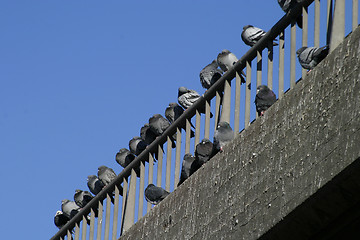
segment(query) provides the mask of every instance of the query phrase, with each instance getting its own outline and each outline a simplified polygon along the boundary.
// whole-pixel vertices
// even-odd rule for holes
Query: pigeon
[[[116,177],[117,176],[113,169],[110,168],[103,165],[99,167],[98,168],[98,177],[101,182],[106,186],[112,182]]]
[[[195,160],[192,165],[191,168],[191,174],[198,170],[201,166],[207,162],[213,155],[213,143],[208,139],[204,138],[200,143],[196,145],[195,152]]]
[[[161,136],[170,125],[170,122],[160,114],[155,114],[150,118],[149,119],[149,125],[152,132],[157,136]],[[172,148],[175,148],[176,146],[175,142],[176,134],[172,135],[174,136],[170,136],[170,138],[172,142]]]
[[[82,191],[82,190],[77,189],[75,190],[74,199],[75,203],[81,208],[85,207],[94,197],[92,196],[90,192],[86,191]]]
[[[158,187],[153,184],[149,184],[145,190],[145,197],[146,201],[152,203],[150,204],[156,205],[169,195],[169,192],[160,187]]]
[[[184,155],[182,165],[181,173],[179,182],[177,186],[180,186],[191,174],[191,168],[193,163],[195,159],[195,158],[192,154],[188,153]]]
[[[173,103],[169,103],[169,105],[166,109],[165,112],[165,116],[171,124],[181,116],[181,115],[184,111],[184,109],[176,103],[174,101]],[[186,126],[185,121],[180,127],[185,130],[186,130]],[[195,136],[195,133],[191,130],[190,136],[193,137]],[[195,128],[192,124],[190,121],[190,123],[191,127]]]
[[[234,133],[229,123],[227,122],[220,122],[214,134],[214,138],[213,143],[214,154],[218,152],[218,151],[223,152],[223,147],[227,144],[234,139]]]
[[[311,70],[327,56],[329,52],[329,50],[328,46],[325,46],[320,48],[314,47],[303,47],[299,49],[296,51],[300,65],[305,69]]]
[[[251,25],[247,25],[243,27],[243,30],[241,34],[241,37],[245,44],[252,47],[253,46],[267,33],[265,31],[259,28],[255,27]],[[273,46],[277,46],[278,44],[275,42],[273,42]]]
[[[223,73],[223,71],[217,67],[219,67],[219,66],[216,60],[215,60],[203,68],[200,72],[200,81],[203,88],[208,89],[219,79],[220,79]]]
[[[257,109],[258,116],[263,116],[264,112],[276,101],[276,96],[274,92],[265,85],[261,85],[257,87],[257,93],[255,99],[256,111]]]
[[[180,87],[178,90],[178,101],[181,106],[186,109],[193,105],[200,97],[200,94],[195,91],[196,90],[191,90],[184,87]],[[204,105],[199,109],[199,113],[204,113],[205,115],[205,105]],[[210,111],[210,119],[211,117],[212,119],[213,115]]]
[[[294,7],[296,3],[299,3],[303,1],[304,0],[278,0],[278,4],[279,4],[283,11],[287,13],[288,12]],[[302,28],[302,15],[299,15],[296,20],[297,24],[300,27],[298,28]]]
[[[131,153],[137,156],[141,154],[141,152],[145,150],[147,146],[147,144],[145,142],[141,137],[135,136],[129,142],[129,148]]]
[[[87,184],[90,191],[92,193],[95,195],[96,195],[103,189],[105,185],[100,181],[96,175],[89,175],[87,178]]]
[[[220,68],[225,72],[229,70],[238,60],[236,56],[233,53],[226,49],[225,49],[220,53],[218,54],[217,58],[217,62]],[[246,76],[244,72],[245,71],[241,71],[240,78],[241,78],[241,82],[244,83],[246,82],[244,78]]]
[[[61,211],[57,211],[54,217],[54,222],[55,226],[59,228],[60,229],[70,220],[69,217],[68,217]]]
[[[74,217],[80,210],[80,207],[73,201],[67,200],[69,199],[65,199],[61,201],[63,202],[62,203],[61,208],[64,215],[70,219]]]
[[[153,131],[152,132],[148,123],[147,123],[141,128],[140,132],[140,136],[144,141],[147,145],[149,145],[155,140],[157,136],[156,135]]]
[[[134,154],[129,151],[129,150],[125,148],[121,148],[123,149],[120,149],[118,153],[117,153],[115,158],[117,163],[124,168],[125,168],[136,158]],[[140,177],[140,170],[139,166],[135,168],[134,169],[136,173],[138,177],[139,175]]]

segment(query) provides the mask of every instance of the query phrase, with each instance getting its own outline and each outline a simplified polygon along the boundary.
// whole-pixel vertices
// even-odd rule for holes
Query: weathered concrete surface
[[[264,116],[253,123],[247,130],[240,133],[233,143],[227,146],[222,154],[218,154],[160,204],[128,230],[120,239],[177,239],[252,239],[265,238],[302,239],[321,229],[331,215],[320,213],[331,211],[340,206],[341,199],[335,199],[334,204],[318,209],[318,216],[312,211],[307,211],[312,219],[316,219],[308,229],[295,229],[307,220],[303,218],[299,220],[294,212],[301,212],[301,207],[314,201],[307,200],[318,194],[326,200],[326,192],[336,191],[327,185],[335,181],[339,185],[355,174],[347,174],[337,180],[330,181],[352,163],[350,169],[359,176],[360,171],[356,159],[360,158],[360,69],[360,29],[357,29],[314,70],[268,110]],[[353,189],[360,189],[359,177],[351,177],[349,189],[344,190],[343,196],[351,194],[349,198],[356,202],[359,197]],[[280,225],[285,222],[293,222],[287,238],[278,233],[287,228]]]

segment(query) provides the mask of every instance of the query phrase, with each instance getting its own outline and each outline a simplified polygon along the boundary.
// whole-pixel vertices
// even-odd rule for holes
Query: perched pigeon
[[[252,47],[253,46],[267,33],[265,31],[259,28],[255,27],[251,25],[247,25],[243,27],[243,30],[241,34],[241,37],[245,44]],[[273,46],[279,45],[275,42],[273,42]]]
[[[98,177],[101,182],[106,186],[113,181],[116,177],[117,176],[113,169],[110,168],[103,165],[99,167],[98,168]]]
[[[278,0],[278,4],[279,4],[283,11],[287,13],[288,12],[294,7],[296,3],[299,3],[303,1],[304,0]],[[296,19],[297,25],[300,27],[298,28],[302,28],[302,15],[298,15],[300,16]]]
[[[151,131],[153,131],[157,136],[161,136],[170,125],[170,122],[160,114],[155,114],[150,118],[149,119],[149,124]],[[172,148],[175,148],[176,146],[175,142],[176,134],[172,135],[174,136],[170,136],[170,138],[172,142]]]
[[[200,72],[200,81],[203,88],[208,89],[222,76],[223,72],[222,70],[217,67],[219,67],[217,61],[215,60],[203,68]]]
[[[256,111],[257,109],[258,116],[262,116],[267,109],[276,101],[276,96],[274,92],[265,85],[261,85],[257,87],[257,93],[255,99]]]
[[[200,94],[195,91],[196,90],[191,90],[184,87],[180,87],[178,90],[178,101],[181,106],[186,109],[193,105],[200,97]],[[204,113],[205,115],[205,105],[204,105],[199,109],[199,113]],[[214,117],[213,116],[212,112],[211,114],[210,112],[210,118]]]
[[[217,62],[220,68],[225,72],[229,70],[238,60],[236,56],[231,52],[229,50],[225,49],[226,50],[222,50],[222,52],[218,54],[217,58]],[[241,82],[244,83],[246,82],[244,78],[245,77],[246,77],[245,73],[242,71],[240,75],[241,79]]]
[[[90,191],[92,193],[95,195],[96,195],[103,189],[105,185],[100,181],[96,175],[89,175],[87,178],[87,184]]]
[[[179,182],[177,186],[180,186],[191,174],[191,168],[193,163],[195,159],[195,158],[192,154],[188,153],[186,154],[185,154],[183,159],[181,173]]]
[[[151,203],[152,204],[156,205],[166,197],[169,195],[169,192],[160,187],[158,187],[153,184],[149,184],[145,190],[145,195],[146,201]]]
[[[195,152],[195,160],[192,165],[191,168],[191,174],[198,170],[201,166],[207,162],[213,155],[213,143],[208,139],[204,138],[200,143],[196,145]]]
[[[89,203],[93,198],[93,197],[90,192],[86,191],[82,191],[82,190],[77,189],[75,190],[74,199],[75,203],[81,208],[85,207],[85,205]]]
[[[214,154],[218,152],[218,151],[222,152],[223,151],[223,147],[231,141],[232,141],[234,137],[234,133],[229,123],[227,122],[220,122],[214,134],[213,146],[214,148]]]
[[[135,155],[131,153],[128,149],[124,148],[123,148],[121,149],[120,149],[118,153],[117,153],[115,158],[117,163],[124,168],[125,168],[135,159]],[[140,176],[140,170],[139,166],[135,168],[134,167],[135,173],[136,171],[137,176]]]
[[[300,65],[305,69],[311,70],[327,56],[329,52],[329,50],[328,46],[325,46],[320,48],[314,47],[303,47],[297,50],[297,54]]]
[[[74,217],[80,210],[80,207],[73,201],[67,200],[69,199],[65,199],[61,201],[63,202],[62,203],[61,208],[64,215],[70,219]]]
[[[61,211],[57,211],[54,217],[54,222],[55,226],[59,228],[60,229],[70,220],[69,217],[68,217]]]
[[[184,112],[184,109],[176,103],[169,103],[169,105],[166,109],[165,112],[165,116],[171,124],[180,117],[183,112]],[[185,130],[186,130],[186,126],[185,121],[180,127]],[[195,135],[195,134],[191,129],[191,137],[194,137]],[[194,128],[195,128],[192,124],[190,121],[190,125]]]
[[[157,136],[153,131],[152,132],[148,123],[147,123],[141,128],[140,133],[140,137],[144,140],[147,145],[150,145],[156,138]]]
[[[144,140],[140,137],[136,136],[137,137],[133,137],[129,142],[129,148],[131,153],[137,156],[141,154],[140,153],[146,149],[147,145]]]

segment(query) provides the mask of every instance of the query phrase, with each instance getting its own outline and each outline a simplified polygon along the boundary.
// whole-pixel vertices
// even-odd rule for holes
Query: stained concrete
[[[356,192],[360,187],[360,168],[357,160],[360,156],[360,45],[360,29],[358,28],[322,62],[281,99],[276,102],[263,116],[257,120],[246,130],[240,133],[232,143],[225,147],[224,152],[215,156],[162,202],[130,228],[120,239],[168,239],[227,239],[302,239],[320,235],[345,212],[339,211],[346,201],[347,205],[356,204],[360,198]],[[329,201],[328,205],[314,204]]]

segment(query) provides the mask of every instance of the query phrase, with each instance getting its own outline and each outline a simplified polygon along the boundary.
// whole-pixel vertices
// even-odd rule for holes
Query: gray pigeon
[[[160,114],[155,114],[150,118],[149,119],[149,125],[152,132],[157,136],[161,136],[170,125],[170,122]],[[176,134],[172,135],[174,136],[170,136],[170,138],[172,142],[172,148],[175,148],[176,146],[175,142]]]
[[[203,68],[200,72],[200,81],[203,88],[208,89],[219,79],[220,79],[223,73],[223,71],[222,70],[217,67],[219,67],[217,61],[215,60]]]
[[[131,153],[128,149],[124,148],[123,148],[121,149],[120,149],[118,153],[117,153],[115,158],[117,163],[124,168],[125,168],[136,158],[134,154]],[[140,176],[140,170],[139,166],[135,168],[134,169],[138,177]]]
[[[64,215],[70,219],[74,217],[80,210],[80,207],[73,201],[67,200],[69,199],[65,199],[61,201],[63,202],[62,203],[61,208]]]
[[[222,152],[223,151],[223,147],[234,139],[234,133],[229,123],[227,122],[220,122],[214,134],[213,146],[214,148],[214,154],[218,152],[218,151]]]
[[[140,133],[140,137],[144,140],[147,145],[150,145],[156,138],[157,136],[153,131],[152,132],[148,123],[147,123],[141,128]]]
[[[181,106],[186,109],[193,105],[200,97],[200,94],[195,91],[196,90],[191,90],[184,87],[180,87],[178,90],[178,101]],[[199,109],[199,113],[201,113],[205,114],[205,105],[204,105]],[[214,117],[213,116],[212,112],[211,114],[210,112],[210,118]]]
[[[276,96],[274,92],[265,85],[261,85],[257,87],[257,93],[255,99],[256,111],[257,109],[258,116],[263,116],[264,112],[274,103],[276,102]]]
[[[299,3],[303,1],[304,0],[278,0],[278,4],[279,4],[283,11],[287,13],[288,12],[294,7],[296,3]],[[296,19],[297,25],[300,27],[298,28],[302,28],[302,15],[301,15]]]
[[[171,124],[181,116],[184,111],[184,109],[176,103],[169,103],[169,105],[166,109],[165,112],[165,116]],[[186,126],[185,121],[180,127],[185,130],[186,130]],[[194,138],[195,134],[191,129],[191,133],[190,134],[192,138],[193,136]],[[195,128],[192,124],[190,121],[190,123],[191,127]]]
[[[329,50],[328,46],[325,46],[320,48],[314,47],[303,47],[299,49],[296,51],[300,65],[305,69],[311,70],[327,56],[329,52]]]
[[[141,137],[135,136],[129,142],[129,148],[131,153],[137,156],[141,154],[141,152],[145,150],[147,146],[147,144],[145,142]]]
[[[220,53],[218,54],[217,58],[217,62],[220,68],[225,72],[229,70],[238,60],[236,56],[233,53],[226,49],[225,49]],[[246,77],[246,76],[243,70],[240,74],[241,80],[241,82],[244,83],[246,82],[244,78]]]
[[[145,197],[146,201],[151,203],[152,204],[156,205],[169,195],[169,192],[160,187],[158,187],[153,184],[149,184],[145,190]]]
[[[90,192],[86,191],[82,191],[82,190],[77,189],[75,190],[74,199],[75,203],[81,208],[85,207],[94,197],[92,196]]]
[[[180,186],[191,174],[191,168],[193,163],[195,159],[195,158],[192,154],[188,153],[184,155],[182,165],[181,173],[179,182],[177,186]]]
[[[92,193],[95,195],[96,195],[103,189],[105,185],[100,181],[96,175],[89,175],[87,178],[87,184],[90,191]]]
[[[54,217],[54,222],[55,226],[59,228],[60,229],[70,220],[69,217],[68,217],[61,211],[57,211]]]
[[[243,27],[243,30],[241,34],[241,37],[245,44],[252,47],[253,46],[267,33],[265,31],[259,28],[255,27],[251,25],[247,25]],[[279,45],[275,42],[273,42],[273,46]]]
[[[106,186],[112,182],[116,177],[117,176],[113,169],[110,168],[103,165],[99,167],[98,168],[98,177],[101,182]]]
[[[200,143],[196,145],[195,152],[195,160],[192,165],[191,168],[191,174],[198,170],[201,166],[207,162],[213,155],[214,147],[212,142],[208,139],[204,138]]]

